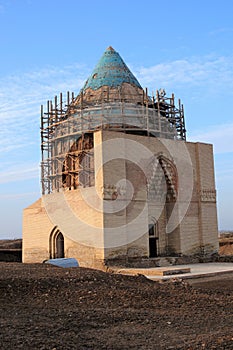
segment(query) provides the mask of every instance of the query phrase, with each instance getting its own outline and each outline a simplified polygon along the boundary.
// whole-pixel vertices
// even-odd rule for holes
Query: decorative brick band
[[[216,190],[210,189],[202,189],[200,192],[200,197],[202,202],[214,202],[215,204],[216,200]]]
[[[115,200],[119,197],[124,197],[126,193],[126,188],[123,186],[118,186],[106,184],[107,185],[104,185],[102,189],[102,193],[103,199],[108,200]]]

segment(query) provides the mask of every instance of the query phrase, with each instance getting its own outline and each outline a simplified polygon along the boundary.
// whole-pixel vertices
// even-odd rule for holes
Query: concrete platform
[[[172,275],[185,274],[190,273],[190,268],[183,265],[178,265],[180,266],[161,267],[151,268],[128,268],[117,270],[117,273],[125,274],[130,275],[136,275],[140,274],[148,276],[165,276]]]
[[[154,269],[154,275],[159,276],[168,276],[175,275],[186,274],[191,272],[191,269],[187,267],[163,267],[159,269]]]
[[[180,278],[182,279],[197,278],[214,276],[220,274],[233,273],[233,263],[200,263],[198,264],[178,265],[165,268],[164,267],[156,268],[134,268],[136,269],[129,268],[119,269],[115,272],[130,275],[134,275],[141,274],[152,280],[166,280],[172,278]]]

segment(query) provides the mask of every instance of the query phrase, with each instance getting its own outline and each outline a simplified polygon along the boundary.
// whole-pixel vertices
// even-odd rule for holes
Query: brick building
[[[136,264],[139,266],[155,264],[159,257],[210,255],[218,251],[218,236],[213,156],[213,150],[210,144],[187,142],[183,106],[179,100],[176,106],[174,94],[169,98],[164,90],[156,91],[155,96],[149,96],[125,64],[121,56],[110,46],[105,52],[78,95],[67,93],[66,102],[62,95],[47,103],[47,110],[41,109],[41,138],[42,160],[41,167],[42,197],[24,210],[23,229],[23,262],[42,262],[50,258],[67,257],[75,257],[81,266],[103,268],[117,264],[123,266]]]

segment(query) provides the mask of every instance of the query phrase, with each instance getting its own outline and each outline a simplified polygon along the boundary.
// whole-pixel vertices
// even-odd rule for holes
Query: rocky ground
[[[219,246],[220,244],[219,250],[219,254],[223,256],[233,256],[233,232],[230,232],[226,233],[222,233],[219,239]]]
[[[8,349],[74,350],[91,349],[183,349],[187,350],[206,349],[233,349],[233,274],[225,275],[207,279],[190,280],[191,284],[182,281],[174,280],[170,282],[153,282],[142,276],[129,276],[117,275],[89,269],[79,268],[64,269],[42,264],[1,263],[0,262],[0,305],[1,309],[0,318],[0,338],[1,350]]]

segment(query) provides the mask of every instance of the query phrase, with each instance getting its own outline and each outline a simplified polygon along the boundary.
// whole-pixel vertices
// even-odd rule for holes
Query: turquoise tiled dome
[[[93,90],[97,90],[103,86],[107,86],[111,88],[115,88],[120,86],[124,83],[127,83],[139,88],[139,89],[143,89],[142,88],[138,81],[135,77],[131,72],[118,53],[110,46],[106,50],[97,64],[93,71],[91,75],[86,82],[82,90],[84,91],[89,88]]]

